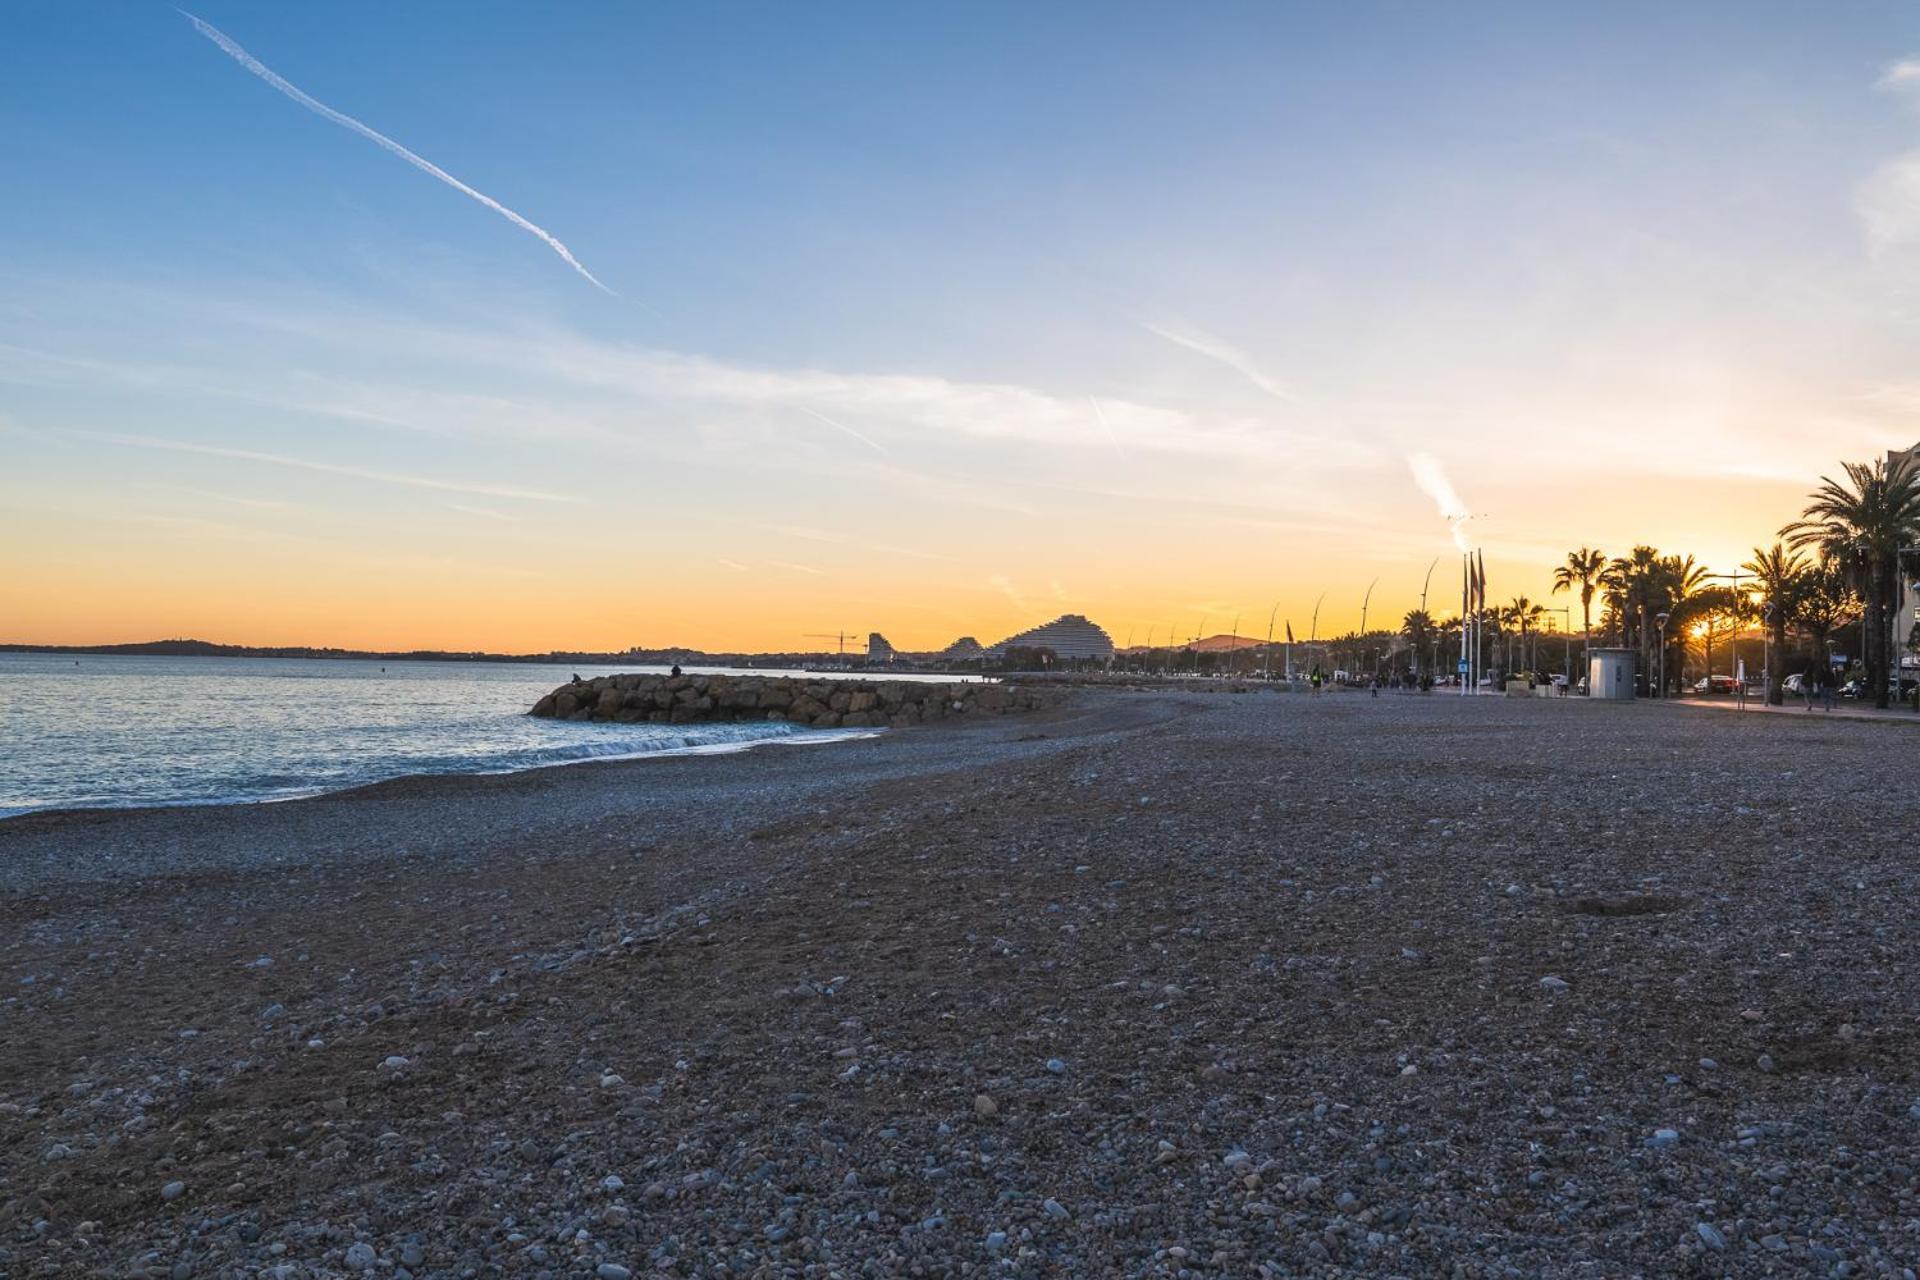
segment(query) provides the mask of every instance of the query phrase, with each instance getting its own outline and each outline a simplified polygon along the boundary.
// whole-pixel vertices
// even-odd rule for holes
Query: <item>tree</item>
[[[1530,631],[1534,630],[1544,613],[1544,608],[1523,595],[1514,598],[1504,610],[1505,621],[1516,631],[1520,653],[1519,661],[1529,669],[1533,666],[1527,651],[1527,642]]]
[[[1654,602],[1658,596],[1660,557],[1655,547],[1641,545],[1634,548],[1627,556],[1617,557],[1609,563],[1601,580],[1609,609],[1619,621],[1622,646],[1638,648],[1645,687],[1653,689],[1653,671],[1651,641],[1653,631],[1652,620],[1660,611]]]
[[[1426,668],[1429,648],[1437,633],[1436,625],[1431,615],[1424,609],[1413,609],[1405,615],[1401,628],[1401,634],[1408,642],[1414,657],[1413,673],[1417,676]]]
[[[1796,619],[1800,629],[1813,644],[1813,660],[1824,668],[1829,662],[1829,648],[1832,636],[1857,615],[1860,605],[1845,576],[1837,567],[1818,562],[1808,569],[1802,584]]]
[[[1668,645],[1678,650],[1665,693],[1676,687],[1681,678],[1680,659],[1684,659],[1684,639],[1686,627],[1712,605],[1698,599],[1707,588],[1707,569],[1695,562],[1692,556],[1669,555],[1659,559],[1655,575],[1656,612],[1669,613],[1669,624],[1666,634]]]
[[[1904,549],[1920,534],[1920,477],[1909,458],[1893,462],[1843,463],[1845,481],[1824,477],[1798,520],[1781,529],[1781,534],[1795,550],[1815,549],[1824,561],[1841,567],[1863,601],[1866,633],[1862,655],[1868,684],[1873,688],[1877,708],[1888,706],[1889,621],[1898,604],[1900,558]]]
[[[1754,591],[1767,627],[1771,648],[1767,668],[1766,702],[1770,705],[1782,705],[1784,700],[1782,685],[1786,658],[1786,631],[1800,609],[1807,583],[1808,565],[1805,557],[1776,541],[1771,549],[1754,548],[1752,557],[1741,568],[1755,577]]]
[[[1673,633],[1683,641],[1688,634],[1697,634],[1703,642],[1706,675],[1711,689],[1713,641],[1716,635],[1735,629],[1753,616],[1753,604],[1748,596],[1730,586],[1710,585],[1692,591],[1675,608]]]
[[[1583,642],[1590,660],[1592,622],[1591,607],[1594,596],[1604,579],[1608,562],[1603,553],[1597,550],[1584,547],[1568,553],[1565,562],[1555,570],[1551,590],[1556,594],[1577,589],[1583,612]]]
[[[1058,656],[1052,648],[1045,646],[1013,646],[1004,651],[998,667],[1002,670],[1012,672],[1031,672],[1048,670],[1058,665]]]

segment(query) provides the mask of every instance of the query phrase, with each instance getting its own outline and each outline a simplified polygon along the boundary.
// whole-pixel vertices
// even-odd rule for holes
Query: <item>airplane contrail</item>
[[[881,455],[888,455],[888,450],[863,433],[806,405],[797,405],[800,411],[850,436]]]
[[[177,9],[200,32],[245,68],[309,110],[364,137],[419,169],[495,211],[517,226],[542,240],[581,276],[604,292],[614,294],[582,264],[561,241],[543,228],[492,198],[466,184],[412,151],[361,122],[316,100],[271,70],[221,31],[192,14]]]

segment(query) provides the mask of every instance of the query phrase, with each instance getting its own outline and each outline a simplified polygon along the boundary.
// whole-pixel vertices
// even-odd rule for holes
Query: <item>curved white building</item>
[[[1114,645],[1109,635],[1101,628],[1082,615],[1068,614],[1043,625],[1008,638],[988,647],[985,652],[987,657],[1000,657],[1010,648],[1047,648],[1062,660],[1094,659],[1103,661],[1113,657]]]

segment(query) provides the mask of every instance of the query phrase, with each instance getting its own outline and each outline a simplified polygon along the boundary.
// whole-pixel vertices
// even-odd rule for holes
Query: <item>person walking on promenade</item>
[[[1823,673],[1821,681],[1821,690],[1824,712],[1830,713],[1834,708],[1835,686],[1834,678],[1829,674]]]
[[[1806,711],[1810,713],[1813,709],[1819,678],[1819,673],[1817,665],[1810,665],[1802,675],[1801,686]]]

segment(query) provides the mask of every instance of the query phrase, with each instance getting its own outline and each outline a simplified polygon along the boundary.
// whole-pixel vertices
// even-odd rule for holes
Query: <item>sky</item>
[[[0,19],[0,642],[97,643],[188,636],[227,642],[538,651],[672,645],[791,651],[877,630],[905,649],[998,638],[1072,610],[1127,644],[1274,625],[1326,635],[1356,626],[1369,583],[1373,625],[1418,607],[1459,609],[1457,534],[1485,552],[1493,598],[1549,598],[1549,573],[1571,548],[1654,545],[1729,571],[1797,514],[1821,474],[1920,438],[1920,9],[1904,4],[1023,5],[193,4],[11,2]]]

